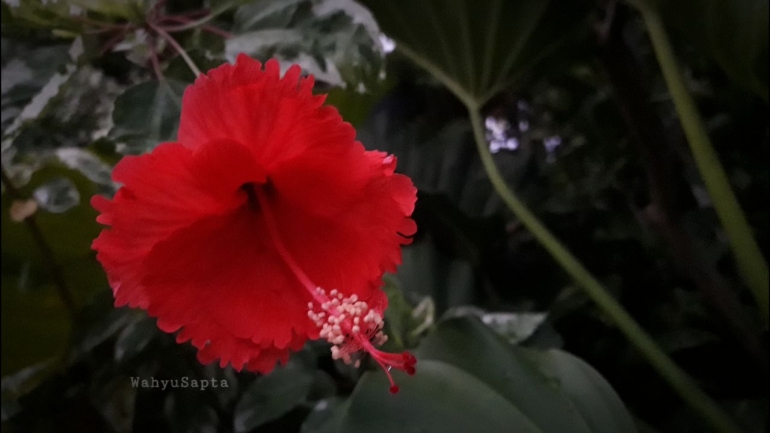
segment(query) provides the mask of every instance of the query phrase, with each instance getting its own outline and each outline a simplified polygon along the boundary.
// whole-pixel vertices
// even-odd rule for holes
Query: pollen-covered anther
[[[335,288],[329,292],[331,299],[327,298],[325,291],[321,288],[317,288],[315,297],[322,311],[316,311],[313,303],[309,303],[308,317],[321,329],[319,336],[332,344],[331,350],[332,358],[359,367],[362,360],[355,356],[360,351],[368,352],[376,362],[380,365],[390,381],[392,394],[398,392],[398,387],[393,380],[390,370],[394,367],[404,371],[410,375],[414,374],[416,359],[407,352],[396,354],[382,352],[375,347],[383,344],[389,339],[382,331],[384,324],[382,316],[377,310],[371,309],[367,303],[359,300],[356,294],[346,297]]]

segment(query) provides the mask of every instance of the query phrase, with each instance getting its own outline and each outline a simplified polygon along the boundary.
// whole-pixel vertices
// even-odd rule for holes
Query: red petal
[[[224,171],[223,176],[210,177],[208,182],[199,177],[204,160],[206,166],[213,167],[217,164],[205,151],[197,154],[178,144],[167,143],[159,146],[150,154],[137,157],[133,156],[124,158],[113,170],[113,180],[126,184],[111,201],[99,196],[92,198],[92,205],[101,212],[98,221],[112,226],[112,230],[103,230],[92,246],[98,253],[97,257],[106,269],[119,306],[124,305],[147,307],[146,301],[140,290],[135,296],[131,295],[140,285],[136,278],[142,267],[142,260],[154,245],[174,231],[191,224],[202,216],[227,213],[240,206],[247,197],[234,186],[241,181],[227,176],[239,172],[235,170]],[[223,167],[240,166],[245,179],[260,179],[258,167],[246,158],[249,154],[233,143],[219,143],[218,149],[222,150],[219,162]],[[230,187],[230,194],[225,194],[222,190]]]
[[[416,228],[409,216],[416,200],[416,190],[409,179],[400,175],[388,173],[381,157],[365,153],[359,144],[349,143],[347,153],[334,155],[334,160],[325,160],[323,154],[310,151],[280,169],[286,171],[268,175],[273,182],[275,194],[269,196],[272,210],[275,214],[280,235],[291,254],[312,280],[325,289],[338,289],[346,295],[358,294],[361,299],[368,300],[372,295],[372,291],[380,287],[383,271],[393,272],[401,261],[400,245],[410,242],[405,236],[413,235]]]
[[[183,105],[178,136],[179,142],[191,147],[199,147],[212,140],[226,138],[251,146],[261,154],[267,155],[269,160],[274,160],[272,153],[280,153],[284,139],[297,127],[297,109],[312,110],[323,104],[324,96],[312,96],[313,76],[299,80],[301,69],[296,64],[288,70],[282,80],[279,76],[280,70],[278,62],[274,60],[267,61],[263,72],[261,63],[244,55],[239,55],[235,65],[225,64],[197,78],[194,85],[187,88],[183,97]]]
[[[263,228],[265,224],[261,215],[245,205],[233,214],[203,218],[156,245],[145,259],[142,282],[149,300],[149,313],[172,325],[190,327],[194,338],[203,335],[214,342],[219,336],[214,331],[220,327],[235,338],[249,340],[261,346],[274,346],[281,349],[286,348],[293,339],[292,331],[301,335],[316,335],[304,307],[311,298],[280,258]]]

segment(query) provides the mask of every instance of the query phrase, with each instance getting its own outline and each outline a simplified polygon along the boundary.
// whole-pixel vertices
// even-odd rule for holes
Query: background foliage
[[[485,137],[504,180],[556,236],[653,337],[655,342],[746,432],[768,431],[767,325],[738,272],[725,233],[687,143],[640,14],[628,4],[614,1],[466,0],[355,1],[351,0],[3,0],[0,117],[2,133],[2,425],[4,431],[333,432],[372,431],[468,432],[701,432],[708,428],[701,416],[690,410],[618,330],[614,322],[583,293],[496,194],[475,146],[467,105],[478,105],[485,122]],[[356,128],[364,146],[396,154],[400,171],[412,177],[420,192],[415,217],[420,229],[397,274],[384,278],[390,304],[386,319],[392,350],[412,349],[419,359],[417,376],[398,378],[403,392],[389,396],[384,376],[370,365],[357,371],[333,362],[325,345],[312,343],[267,377],[199,364],[192,348],[159,331],[143,312],[114,308],[107,281],[89,246],[100,230],[88,201],[93,194],[112,194],[111,167],[125,154],[140,154],[176,137],[182,92],[195,79],[189,63],[204,71],[233,59],[238,52],[298,64],[318,78],[317,88]],[[768,2],[760,0],[691,0],[661,3],[660,13],[692,96],[733,189],[765,257],[768,243]],[[132,387],[130,377],[183,378],[227,380],[227,388],[161,390]]]

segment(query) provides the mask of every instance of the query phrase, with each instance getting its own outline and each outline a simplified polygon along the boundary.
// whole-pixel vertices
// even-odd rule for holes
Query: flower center
[[[308,318],[321,329],[319,336],[332,344],[331,350],[333,359],[340,359],[347,364],[352,364],[356,367],[360,367],[361,359],[358,355],[361,351],[368,352],[384,371],[390,381],[390,392],[394,394],[399,390],[390,372],[395,367],[412,376],[415,372],[416,357],[407,352],[396,354],[383,352],[375,347],[384,344],[388,338],[382,331],[384,323],[382,316],[377,310],[370,308],[366,302],[358,299],[356,294],[346,297],[335,288],[327,294],[325,290],[312,282],[286,248],[281,239],[263,185],[248,185],[244,186],[249,196],[250,206],[258,207],[263,213],[270,237],[281,258],[315,301],[308,303]]]

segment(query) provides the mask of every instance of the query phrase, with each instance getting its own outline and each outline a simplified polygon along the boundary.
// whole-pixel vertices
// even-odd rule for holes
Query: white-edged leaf
[[[173,80],[159,81],[142,83],[129,88],[116,99],[113,114],[113,127],[107,135],[118,144],[118,150],[122,153],[137,154],[149,151],[159,144],[166,141],[173,141],[176,137],[181,110],[181,99],[187,84]]]
[[[265,0],[241,6],[236,12],[234,27],[236,35],[226,42],[226,58],[232,62],[240,52],[262,60],[276,57],[281,63],[283,71],[293,64],[299,64],[306,73],[313,74],[318,80],[337,87],[365,88],[381,79],[383,72],[383,53],[379,40],[380,32],[370,12],[362,6],[349,0],[322,0],[318,1],[304,0]]]

